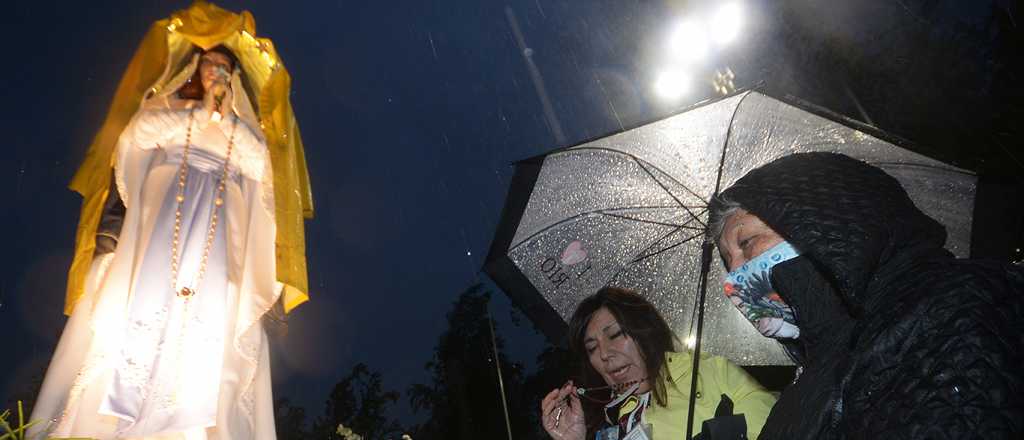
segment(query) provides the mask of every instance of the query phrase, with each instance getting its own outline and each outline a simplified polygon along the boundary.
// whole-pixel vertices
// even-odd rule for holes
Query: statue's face
[[[226,72],[231,73],[232,69],[232,63],[230,57],[218,52],[206,52],[200,57],[199,67],[200,75],[204,89],[209,90],[213,84],[218,80],[219,68]]]
[[[768,226],[758,217],[744,210],[740,209],[726,220],[719,243],[719,250],[728,270],[732,271],[741,266],[746,262],[783,241],[782,237]]]

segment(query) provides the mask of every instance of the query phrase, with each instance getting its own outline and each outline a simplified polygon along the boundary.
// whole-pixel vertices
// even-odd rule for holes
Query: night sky
[[[1021,104],[1019,7],[1009,2],[902,1],[890,2],[741,1],[745,26],[733,45],[716,51],[695,71],[693,88],[676,100],[660,100],[651,87],[663,63],[663,41],[677,18],[702,12],[701,2],[622,0],[451,0],[443,1],[355,2],[220,1],[217,5],[232,10],[249,9],[255,16],[258,36],[271,38],[293,78],[292,104],[304,139],[317,217],[306,223],[311,301],[291,314],[289,335],[273,345],[275,391],[319,415],[327,390],[359,361],[382,373],[387,387],[401,391],[411,384],[430,380],[424,371],[453,300],[472,283],[489,282],[480,269],[498,221],[515,161],[656,120],[716,94],[709,84],[714,71],[728,67],[736,73],[736,86],[763,86],[771,95],[791,95],[874,125],[911,141],[914,150],[979,172],[993,201],[1020,200],[1024,158],[1021,146]],[[5,335],[0,364],[0,404],[6,404],[44,370],[65,321],[61,311],[81,197],[65,188],[107,110],[120,75],[151,23],[189,5],[188,1],[17,2],[6,6],[1,30],[5,43],[3,78],[7,106],[1,123],[6,146],[0,180],[11,196],[1,218],[8,244],[0,279],[0,333]],[[1002,259],[1019,258],[1023,237],[1020,208],[1003,205],[999,214],[982,214],[990,235],[978,238],[975,252]],[[507,297],[495,289],[492,311],[513,358],[529,367],[545,342],[526,322],[514,325]],[[514,15],[542,79],[565,140],[560,141],[545,115],[528,68],[510,25]],[[416,419],[401,408],[403,422]]]

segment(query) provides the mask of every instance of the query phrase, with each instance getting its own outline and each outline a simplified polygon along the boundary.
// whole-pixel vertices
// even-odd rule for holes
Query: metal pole
[[[544,84],[543,79],[538,68],[532,59],[532,49],[527,46],[514,12],[510,6],[506,6],[505,9],[506,16],[514,35],[518,47],[525,61],[529,73],[542,107],[545,118],[559,146],[564,146],[567,141],[559,121],[554,111]]]
[[[843,82],[843,87],[846,93],[855,105],[863,120],[866,123],[873,126],[874,124],[873,120],[869,116],[857,97],[844,80]]]
[[[510,424],[510,420],[506,400],[505,392],[496,342],[496,340],[492,318],[489,309],[488,311],[488,322],[491,336],[493,355],[496,369],[504,416],[505,420],[506,430],[508,436],[508,440],[512,440],[512,434]]]
[[[713,244],[706,236],[702,244],[701,273],[699,281],[699,300],[695,341],[693,357],[692,377],[690,391],[686,430],[686,439],[691,440],[693,432],[694,411],[697,389],[700,359],[704,311],[707,287],[707,278],[710,270],[710,266],[712,259]]]

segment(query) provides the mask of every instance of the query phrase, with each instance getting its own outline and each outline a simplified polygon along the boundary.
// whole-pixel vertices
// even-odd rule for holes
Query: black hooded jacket
[[[896,180],[879,169],[843,155],[824,153],[791,154],[751,172],[722,194],[722,198],[737,202],[793,244],[803,255],[773,267],[772,282],[781,297],[793,307],[801,337],[784,343],[804,369],[800,377],[783,392],[762,430],[761,439],[878,438],[1024,438],[1024,301],[1024,269],[1000,263],[957,259],[942,248],[947,236],[944,228],[914,205]]]

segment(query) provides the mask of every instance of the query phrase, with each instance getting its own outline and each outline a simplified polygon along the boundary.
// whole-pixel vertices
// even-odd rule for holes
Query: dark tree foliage
[[[425,366],[432,376],[432,382],[428,384],[415,384],[408,389],[407,394],[414,411],[427,413],[426,420],[414,428],[412,437],[417,440],[444,439],[509,439],[506,425],[494,356],[494,346],[496,346],[507,400],[512,439],[533,438],[534,423],[530,417],[537,407],[537,402],[528,398],[523,392],[524,384],[522,367],[509,361],[504,351],[505,344],[502,338],[495,335],[493,345],[488,309],[491,293],[484,291],[482,284],[475,284],[460,295],[447,315],[449,327],[440,337],[433,358]]]
[[[508,437],[494,358],[496,346],[504,384],[512,439],[548,439],[539,423],[539,402],[544,395],[567,380],[571,366],[570,358],[563,348],[548,345],[537,357],[537,372],[525,377],[522,365],[511,361],[505,352],[505,343],[495,327],[493,337],[487,308],[492,295],[477,283],[460,295],[447,315],[448,327],[439,338],[433,358],[424,365],[433,380],[428,384],[415,384],[406,392],[413,410],[426,416],[421,424],[405,430],[387,415],[400,396],[396,392],[386,390],[379,373],[362,364],[355,365],[350,373],[335,385],[325,402],[325,412],[308,427],[305,409],[291,404],[286,397],[275,401],[275,419],[278,438],[285,440],[314,439],[338,439],[337,426],[343,424],[367,440],[397,439],[407,432],[415,439],[504,439]],[[513,311],[513,325],[522,325],[522,319]]]
[[[384,390],[380,373],[371,370],[366,364],[359,363],[353,367],[350,373],[335,385],[325,402],[325,412],[308,427],[306,421],[306,412],[304,408],[292,405],[287,398],[276,399],[274,408],[277,437],[282,440],[328,439],[335,440],[341,438],[337,433],[338,425],[342,424],[361,436],[365,440],[390,439],[399,439],[403,432],[398,422],[388,417],[391,407],[398,401],[400,394],[394,391]]]
[[[310,438],[319,439],[338,439],[337,428],[340,423],[368,440],[400,438],[402,430],[398,422],[388,417],[389,409],[396,403],[401,395],[397,392],[384,389],[380,373],[371,370],[363,363],[356,364],[350,373],[334,386],[327,400],[324,414],[314,422]]]
[[[288,398],[279,398],[274,401],[275,426],[278,440],[305,440],[310,434],[307,429],[305,420],[306,414],[304,408],[292,405]]]

